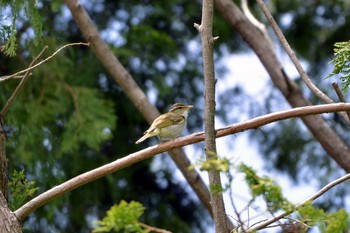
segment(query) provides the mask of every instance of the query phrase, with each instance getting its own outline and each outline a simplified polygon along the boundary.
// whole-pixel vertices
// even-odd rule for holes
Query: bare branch
[[[20,82],[16,88],[12,95],[7,101],[0,113],[2,116],[4,118],[10,106],[19,92],[22,88],[30,75],[30,70],[29,70],[28,70],[24,75]],[[41,52],[36,56],[30,64],[28,68],[29,69],[34,65],[35,63],[42,55],[47,49],[49,47],[45,46]],[[18,76],[14,76],[12,77],[16,77]]]
[[[162,144],[150,147],[140,151],[136,152],[112,162],[82,174],[75,177],[39,195],[15,211],[17,218],[22,221],[31,213],[48,202],[66,193],[83,185],[136,163],[152,157],[161,153],[188,145],[200,142],[204,140],[204,132],[199,132],[184,137],[178,138]],[[262,116],[240,123],[216,130],[216,137],[221,137],[251,129],[255,129],[264,125],[281,120],[309,115],[340,111],[345,111],[350,110],[350,104],[342,103],[338,103],[334,104],[331,104],[296,108],[279,112],[269,114]]]
[[[0,82],[3,81],[7,80],[11,78],[18,78],[18,76],[29,71],[30,71],[46,62],[52,58],[57,54],[67,47],[72,46],[82,45],[89,46],[89,43],[77,42],[79,43],[73,43],[67,44],[63,46],[57,50],[50,56],[33,66],[29,67],[26,69],[18,72],[14,74],[8,76],[4,76],[0,77]]]
[[[246,0],[241,0],[241,5],[243,12],[247,18],[263,35],[268,42],[271,50],[275,51],[275,47],[273,42],[272,41],[271,37],[270,37],[265,25],[266,24],[264,24],[257,20],[251,12],[248,5],[248,1]]]
[[[340,101],[340,102],[344,102],[345,104],[346,100],[337,83],[333,82],[332,85]],[[350,119],[350,111],[346,111],[346,113],[349,119]],[[350,121],[346,122],[349,124],[350,124]]]
[[[230,0],[215,0],[215,6],[218,11],[224,18],[242,37],[257,55],[269,74],[271,79],[274,84],[280,91],[288,102],[293,107],[309,106],[312,104],[303,95],[298,85],[295,81],[288,78],[283,71],[283,67],[281,63],[278,59],[276,53],[269,48],[269,44],[263,36],[249,20],[245,16],[236,5],[234,1]],[[302,117],[301,119],[305,125],[332,159],[337,162],[340,166],[348,172],[350,172],[350,156],[344,156],[344,154],[350,154],[350,147],[325,120],[321,116],[315,115],[314,116]]]
[[[205,89],[204,94],[205,98],[204,115],[205,143],[205,151],[207,160],[213,159],[217,159],[217,155],[215,135],[215,75],[213,54],[214,40],[212,31],[213,27],[214,0],[203,0],[202,9],[202,18],[201,25],[199,26],[195,24],[195,27],[200,31],[202,42],[202,49],[204,72],[204,79]],[[227,224],[227,219],[223,197],[220,172],[214,168],[208,170],[209,182],[211,197],[211,203],[213,214],[213,218],[216,232],[229,232]]]
[[[139,224],[140,225],[146,229],[152,232],[161,233],[172,233],[172,232],[167,230],[158,228],[151,226],[148,225],[141,222],[138,222]]]
[[[308,76],[299,61],[279,27],[273,18],[273,17],[264,3],[263,0],[257,0],[258,3],[262,9],[262,10],[272,27],[281,43],[281,44],[288,54],[300,75],[302,79],[310,90],[319,98],[325,102],[326,103],[334,103],[334,101],[332,100],[316,86],[314,84]]]

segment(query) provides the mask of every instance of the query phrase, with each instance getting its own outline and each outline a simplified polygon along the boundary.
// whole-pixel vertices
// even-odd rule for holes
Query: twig
[[[261,32],[267,41],[272,51],[275,51],[275,47],[274,44],[271,39],[265,25],[255,18],[253,14],[251,12],[248,5],[248,1],[246,0],[241,0],[241,6],[244,14],[251,23]]]
[[[140,225],[146,229],[152,231],[150,232],[165,233],[172,233],[172,232],[167,230],[158,228],[151,226],[148,225],[141,222],[138,222],[139,224]]]
[[[3,81],[7,80],[11,78],[14,78],[21,74],[25,73],[31,70],[32,70],[37,67],[54,57],[56,54],[60,52],[67,47],[71,46],[75,46],[80,45],[89,46],[89,43],[77,42],[79,43],[70,43],[63,46],[57,50],[50,56],[33,66],[30,67],[24,70],[18,72],[14,74],[8,76],[4,76],[0,77],[0,82]]]
[[[245,225],[242,219],[241,218],[240,214],[234,202],[233,197],[232,189],[230,187],[229,189],[229,195],[231,204],[235,213],[237,217],[237,220],[236,221],[240,224],[237,226],[237,230],[240,226],[241,227],[243,232],[245,231]],[[249,220],[248,223],[249,225]]]
[[[335,82],[333,82],[332,85],[340,101],[341,102],[347,103],[346,102],[346,100],[337,83]],[[349,119],[350,120],[350,111],[346,111],[346,113]],[[350,121],[349,120],[348,122],[350,125]]]
[[[350,179],[350,174],[347,174],[330,183],[325,186],[320,190],[309,198],[304,201],[300,204],[296,206],[296,209],[302,207],[315,200],[322,195],[328,191],[332,188],[341,183],[349,179]],[[295,211],[287,211],[275,217],[256,225],[248,230],[247,232],[254,232],[258,230],[262,229],[275,222],[280,220],[281,219]]]
[[[199,142],[204,140],[204,132],[199,132],[184,137],[178,138],[174,140],[136,152],[112,162],[87,172],[77,176],[39,195],[28,202],[15,211],[17,218],[22,221],[31,213],[41,206],[58,197],[87,183],[91,182],[109,174],[117,171],[136,163],[152,157],[158,154],[178,148]],[[259,127],[275,121],[297,117],[332,112],[350,110],[350,104],[340,103],[323,105],[316,106],[302,107],[283,111],[269,114],[255,118],[245,122],[239,123],[217,130],[216,137],[221,137]]]
[[[2,118],[3,116],[4,118],[10,106],[24,85],[30,75],[30,70],[28,70],[24,75],[20,82],[17,86],[10,98],[9,98],[1,111]],[[33,60],[30,64],[28,68],[28,69],[32,67],[33,67],[34,63],[39,59],[48,48],[48,46],[45,46],[42,50]],[[14,77],[16,77],[15,75]]]
[[[304,70],[295,54],[292,49],[288,43],[281,30],[275,21],[273,17],[264,3],[263,0],[257,0],[258,3],[262,9],[262,10],[272,27],[281,43],[281,44],[288,54],[300,75],[303,81],[304,81],[307,86],[315,95],[326,103],[333,103],[335,102],[331,99],[318,88],[313,83],[310,79],[307,74]]]

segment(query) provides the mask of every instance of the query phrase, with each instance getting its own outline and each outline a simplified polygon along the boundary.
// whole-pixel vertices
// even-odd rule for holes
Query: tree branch
[[[213,22],[214,0],[203,0],[202,9],[202,20],[200,26],[196,25],[195,26],[201,34],[204,72],[204,79],[205,89],[204,94],[205,98],[204,115],[205,143],[205,151],[207,160],[217,159],[216,141],[215,138],[215,119],[214,121],[215,113],[215,76],[213,54],[214,40],[212,32],[213,26]],[[229,232],[227,225],[227,219],[223,197],[220,172],[214,168],[208,170],[210,191],[211,195],[211,203],[213,214],[213,218],[216,232]]]
[[[52,58],[57,54],[67,47],[71,46],[82,45],[89,46],[89,44],[87,43],[77,42],[79,43],[73,43],[67,44],[63,46],[57,50],[51,55],[35,65],[28,67],[28,68],[21,71],[17,72],[14,74],[6,76],[1,76],[0,78],[0,82],[3,81],[7,80],[11,78],[18,78],[18,76],[22,74],[32,70],[35,68],[36,68],[46,62]]]
[[[297,84],[285,75],[280,61],[279,61],[275,52],[271,50],[268,42],[248,19],[242,13],[232,0],[215,0],[215,7],[232,27],[238,32],[254,51],[269,74],[274,84],[281,92],[291,106],[294,107],[309,106],[311,104],[302,94]],[[318,141],[327,153],[334,160],[344,169],[348,172],[350,172],[350,156],[343,156],[350,153],[349,145],[341,138],[329,124],[319,116],[308,116],[301,118],[306,126]]]
[[[332,84],[333,88],[335,91],[338,97],[340,102],[344,102],[345,104],[346,100],[339,87],[337,83],[333,82]],[[346,111],[346,113],[349,119],[350,119],[350,111]],[[350,124],[350,121],[346,122],[349,124]]]
[[[297,209],[306,205],[312,202],[335,186],[346,181],[350,179],[350,174],[347,174],[333,181],[325,186],[316,193],[301,203],[296,206],[295,209]],[[265,228],[269,225],[280,220],[281,219],[294,212],[295,211],[287,211],[266,221],[260,223],[252,227],[245,232],[255,232],[258,230]]]
[[[24,85],[30,75],[30,71],[33,69],[31,69],[37,60],[41,57],[43,53],[47,50],[48,46],[45,46],[42,50],[32,61],[29,66],[26,70],[27,70],[24,75],[20,82],[17,86],[15,90],[2,109],[0,114],[1,114],[3,118],[4,118],[10,106]],[[8,77],[15,77],[12,75]],[[23,72],[22,70],[21,72]]]
[[[153,146],[140,151],[136,152],[112,162],[82,174],[75,177],[59,185],[58,185],[34,198],[15,211],[15,214],[20,221],[23,221],[27,216],[38,208],[52,200],[66,193],[83,185],[136,163],[152,157],[161,153],[188,145],[200,142],[204,140],[204,132],[200,132],[172,140],[159,145]],[[281,120],[315,114],[319,114],[340,111],[345,111],[350,110],[350,104],[346,103],[337,103],[335,104],[331,104],[296,108],[269,114],[262,116],[243,122],[235,124],[216,130],[216,137],[222,137],[251,129],[255,129],[264,125]]]
[[[277,37],[281,43],[282,46],[285,50],[292,61],[298,72],[306,85],[317,97],[326,103],[334,103],[334,101],[330,98],[315,85],[311,80],[303,68],[297,57],[284,36],[280,28],[279,27],[271,14],[263,1],[264,0],[257,0],[257,1],[266,17],[275,32]],[[350,118],[348,118],[346,114],[340,113],[339,113],[342,118],[344,118],[345,121],[350,122]]]
[[[14,213],[11,212],[7,205],[7,202],[5,198],[1,192],[0,193],[0,232],[22,233],[22,229],[20,223],[14,214]]]

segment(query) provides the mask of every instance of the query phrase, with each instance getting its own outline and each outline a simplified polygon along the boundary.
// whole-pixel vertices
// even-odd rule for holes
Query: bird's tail
[[[150,137],[157,135],[157,133],[153,132],[146,132],[144,136],[143,136],[138,140],[134,143],[137,144],[138,144]]]

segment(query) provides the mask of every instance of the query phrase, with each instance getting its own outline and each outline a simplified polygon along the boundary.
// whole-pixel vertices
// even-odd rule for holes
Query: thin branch
[[[235,1],[229,0],[215,0],[215,6],[218,11],[228,23],[232,27],[239,33],[256,54],[267,71],[273,83],[281,92],[290,105],[294,108],[296,107],[307,106],[312,104],[305,98],[296,82],[286,77],[283,73],[281,61],[279,61],[275,52],[269,49],[269,45],[265,38],[262,35],[240,10],[235,3]],[[331,158],[335,161],[344,169],[350,173],[350,157],[343,155],[350,154],[350,150],[349,146],[325,120],[320,116],[310,116],[308,117],[302,117],[301,120]]]
[[[298,205],[297,205],[295,209],[297,209],[306,205],[311,202],[312,202],[335,186],[344,182],[350,179],[350,174],[347,174],[333,181],[325,186],[323,188],[313,195]],[[283,218],[295,211],[287,211],[275,217],[256,225],[248,230],[247,232],[254,232],[258,230],[262,229],[275,222],[278,221]]]
[[[199,132],[184,137],[178,138],[162,144],[150,147],[140,151],[136,152],[112,162],[82,174],[75,177],[39,195],[28,202],[15,211],[17,218],[22,222],[27,216],[38,208],[52,200],[66,193],[83,185],[98,179],[102,177],[149,158],[161,153],[192,144],[197,143],[204,140],[204,132]],[[264,125],[281,120],[309,115],[340,111],[345,111],[350,110],[350,104],[342,103],[338,103],[334,104],[331,104],[296,108],[279,112],[269,114],[223,128],[216,131],[216,137],[221,137],[240,132],[251,129],[255,129]]]
[[[148,225],[141,222],[138,222],[140,226],[141,225],[144,228],[152,232],[161,233],[172,233],[172,232],[167,230],[158,228],[151,226]]]
[[[31,73],[30,74],[30,70],[29,70],[24,74],[24,75],[20,82],[17,86],[11,97],[9,98],[0,113],[4,118],[10,106],[24,85]],[[35,63],[43,54],[48,48],[48,46],[45,46],[42,50],[33,60],[30,64],[28,68],[29,69],[34,65]],[[18,76],[13,76],[16,77]]]
[[[11,75],[5,76],[1,76],[0,78],[0,82],[3,81],[13,78],[18,78],[17,76],[21,75],[22,74],[32,70],[46,62],[52,58],[57,54],[67,47],[71,46],[75,46],[80,45],[89,46],[89,43],[77,42],[79,43],[70,43],[63,46],[57,50],[50,56],[33,66],[29,67],[26,69],[18,72]]]
[[[346,100],[337,83],[335,82],[333,82],[332,85],[340,101],[341,102],[347,103],[346,102]],[[346,111],[346,113],[349,119],[350,119],[350,111]],[[350,124],[350,120],[349,122],[346,122]]]
[[[240,224],[237,227],[238,230],[241,226],[243,233],[245,230],[245,224],[242,219],[240,213],[237,208],[235,204],[233,198],[233,194],[231,186],[229,189],[229,194],[231,205],[232,206],[235,213],[237,217],[237,220],[236,221]],[[249,225],[249,222],[248,223]]]
[[[217,159],[217,155],[215,135],[215,79],[214,58],[213,50],[215,38],[213,36],[213,22],[214,0],[202,0],[202,20],[200,26],[195,25],[201,35],[202,50],[204,73],[204,83],[205,87],[204,94],[205,99],[204,112],[205,147],[205,151],[207,160],[213,159]],[[223,197],[222,186],[221,181],[220,172],[214,168],[208,170],[211,199],[211,203],[215,227],[215,231],[223,233],[229,231],[227,223],[227,219]]]
[[[248,5],[248,0],[241,0],[241,7],[244,14],[251,23],[261,32],[269,44],[271,50],[275,51],[275,47],[273,42],[272,41],[271,37],[270,37],[265,25],[255,18],[253,14],[251,12]]]
[[[302,79],[310,90],[319,98],[325,102],[326,103],[333,103],[335,102],[331,99],[324,93],[313,83],[304,70],[302,66],[288,42],[284,36],[281,30],[275,21],[273,17],[264,3],[263,0],[257,0],[257,1],[266,17],[271,25],[281,43],[281,44],[288,54],[300,75]]]

